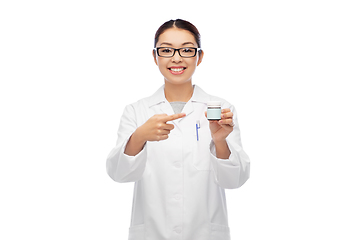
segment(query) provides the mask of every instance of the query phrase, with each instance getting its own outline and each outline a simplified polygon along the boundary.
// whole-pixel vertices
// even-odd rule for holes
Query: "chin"
[[[175,80],[167,78],[165,78],[165,82],[167,82],[171,84],[178,85],[180,85],[185,84],[190,82],[191,84],[191,79],[183,80],[179,80],[181,79],[177,80],[175,78]]]

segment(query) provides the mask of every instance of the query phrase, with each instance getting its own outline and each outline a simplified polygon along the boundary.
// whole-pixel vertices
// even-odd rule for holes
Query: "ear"
[[[199,58],[197,64],[198,67],[199,65],[202,61],[204,55],[204,51],[202,50],[201,49],[201,54],[199,54]]]
[[[154,49],[152,52],[152,56],[153,54],[155,64],[158,65],[156,58],[156,53]]]

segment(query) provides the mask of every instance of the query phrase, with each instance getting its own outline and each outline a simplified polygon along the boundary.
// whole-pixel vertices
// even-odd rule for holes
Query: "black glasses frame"
[[[189,47],[181,48],[177,49],[169,47],[157,47],[159,48],[154,48],[154,50],[156,50],[158,56],[161,57],[170,58],[174,56],[177,50],[178,52],[181,57],[188,58],[195,57],[197,53],[197,52],[201,50],[201,48],[197,48]],[[172,56],[160,56],[159,51],[161,49],[165,49],[163,48],[171,49],[175,50],[174,51]],[[191,49],[195,50],[195,52],[193,56],[182,56],[180,52],[181,49]]]

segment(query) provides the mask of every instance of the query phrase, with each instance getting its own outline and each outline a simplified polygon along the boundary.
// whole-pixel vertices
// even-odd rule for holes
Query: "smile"
[[[177,75],[182,74],[186,68],[168,68],[172,74]]]

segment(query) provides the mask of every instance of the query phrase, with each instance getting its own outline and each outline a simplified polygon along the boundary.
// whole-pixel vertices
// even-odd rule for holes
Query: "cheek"
[[[165,58],[158,58],[158,64],[160,68],[166,68],[167,64],[168,64],[168,60]]]
[[[195,70],[197,62],[197,61],[195,58],[194,60],[188,61],[187,60],[187,64],[188,68],[192,70],[192,71]]]
[[[197,56],[196,58],[189,59],[187,62],[188,66],[195,67],[198,61],[198,60]]]

